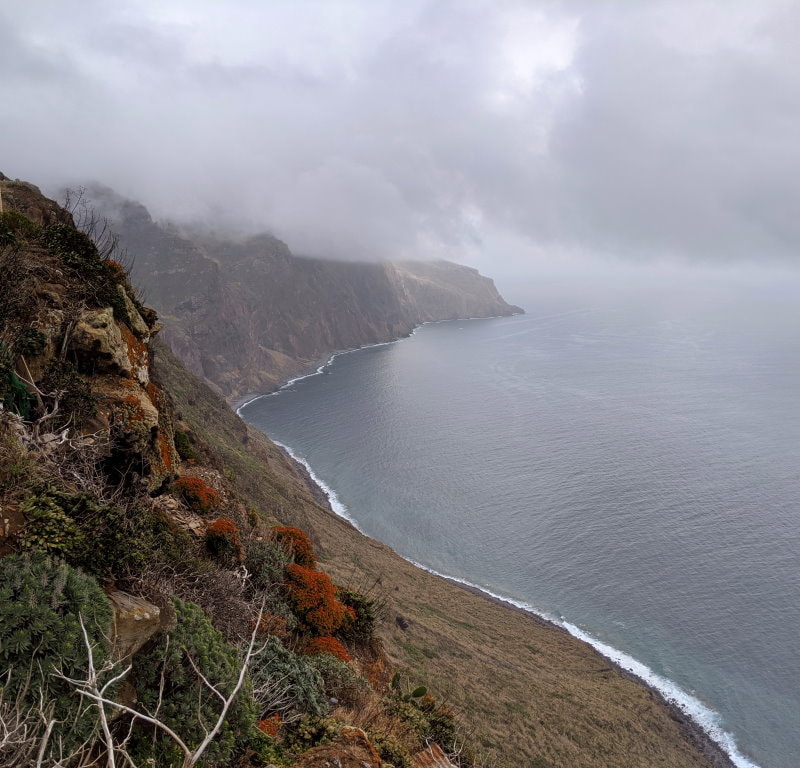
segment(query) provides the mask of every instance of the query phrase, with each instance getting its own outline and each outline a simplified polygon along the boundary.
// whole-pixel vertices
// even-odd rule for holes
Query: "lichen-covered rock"
[[[375,749],[363,731],[357,728],[344,728],[338,738],[331,743],[313,748],[305,752],[292,764],[297,768],[384,768],[385,764],[380,759]]]
[[[79,359],[93,365],[95,370],[129,376],[133,374],[133,368],[121,330],[114,318],[112,308],[108,307],[102,309],[85,311],[76,324],[70,339],[69,346]]]
[[[131,299],[124,285],[118,283],[117,288],[124,303],[130,328],[142,342],[148,342],[151,332],[151,330],[146,323]]]
[[[126,660],[139,650],[161,627],[161,612],[159,607],[143,599],[114,589],[107,594],[113,611],[112,628],[112,646],[117,659]]]

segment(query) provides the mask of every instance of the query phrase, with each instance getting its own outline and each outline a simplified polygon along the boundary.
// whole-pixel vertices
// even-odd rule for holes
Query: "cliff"
[[[237,240],[188,231],[155,222],[143,205],[121,198],[105,188],[92,187],[86,199],[111,221],[131,259],[132,277],[165,320],[165,338],[193,372],[212,382],[231,402],[248,393],[271,391],[289,378],[309,371],[332,352],[400,338],[425,321],[506,315],[523,311],[503,301],[492,281],[470,268],[447,262],[363,263],[295,257],[284,243],[268,234]]]
[[[423,572],[333,515],[302,470],[262,434],[243,424],[218,393],[192,374],[170,350],[152,338],[160,328],[154,312],[143,306],[111,253],[74,229],[70,216],[30,185],[0,180],[0,281],[0,587],[0,765],[86,767],[105,763],[109,749],[120,764],[182,766],[206,743],[200,765],[256,768],[275,765],[395,768],[506,766],[708,768],[729,765],[676,710],[563,631]],[[92,706],[103,691],[106,707]],[[261,653],[248,655],[256,640]]]

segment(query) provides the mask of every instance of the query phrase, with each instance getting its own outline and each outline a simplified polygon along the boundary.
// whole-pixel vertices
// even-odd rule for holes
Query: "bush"
[[[72,565],[81,567],[95,574],[104,576],[138,571],[152,561],[181,562],[190,548],[187,534],[173,528],[155,512],[146,507],[122,508],[103,504],[89,494],[70,494],[53,486],[44,486],[29,495],[21,508],[27,519],[27,524],[18,538],[19,546],[24,550],[60,556]]]
[[[272,591],[283,584],[285,575],[285,570],[290,561],[287,551],[280,545],[271,541],[256,541],[251,542],[247,550],[245,563],[255,587],[262,590]]]
[[[36,356],[41,355],[46,348],[47,338],[40,330],[33,328],[28,328],[22,334],[16,342],[16,348],[18,352],[25,355]]]
[[[271,538],[287,550],[297,565],[313,570],[316,566],[316,557],[313,551],[313,547],[306,533],[299,528],[288,526],[278,526],[271,529]]]
[[[45,393],[59,392],[59,411],[62,417],[62,423],[68,423],[72,426],[80,426],[96,415],[97,400],[93,394],[90,385],[78,372],[74,365],[66,360],[53,360],[46,370],[39,387]]]
[[[332,635],[355,618],[354,610],[343,605],[336,597],[336,589],[327,574],[306,568],[297,564],[293,564],[287,567],[285,589],[292,609],[303,627],[312,634],[319,636]]]
[[[0,212],[0,246],[16,244],[22,242],[31,242],[37,240],[41,232],[41,227],[37,224],[19,212],[13,211]]]
[[[368,640],[374,636],[376,621],[375,601],[369,599],[357,592],[343,589],[339,589],[336,594],[340,602],[354,611],[354,619],[340,630],[341,636],[347,640],[358,641]]]
[[[158,715],[159,719],[179,734],[190,748],[196,748],[220,715],[221,702],[203,683],[192,666],[191,659],[204,676],[227,697],[237,682],[241,662],[235,649],[225,641],[198,606],[173,598],[177,617],[177,628],[167,637],[162,636],[148,652],[135,654],[132,675],[141,704],[146,711],[154,712],[158,705],[163,674],[163,699]],[[256,720],[256,711],[250,686],[246,684],[240,692],[215,740],[211,743],[202,760],[203,765],[227,765],[237,748],[244,749],[253,732]],[[143,764],[150,758],[160,767],[182,766],[183,756],[178,746],[162,733],[137,722],[133,749]]]
[[[317,656],[323,654],[329,655],[341,661],[346,663],[350,661],[350,657],[347,651],[341,643],[336,638],[329,636],[323,636],[311,640],[307,645],[305,649],[306,655],[313,656]]]
[[[401,741],[391,734],[377,733],[369,733],[368,736],[370,741],[373,745],[382,761],[389,763],[396,768],[414,768],[410,753],[406,747]]]
[[[3,670],[4,692],[13,697],[21,696],[25,706],[38,707],[40,694],[56,719],[61,723],[51,742],[61,739],[66,750],[71,750],[93,735],[96,727],[95,709],[86,705],[68,684],[51,675],[57,669],[70,678],[85,679],[88,658],[79,621],[80,614],[92,645],[95,664],[99,668],[107,658],[109,650],[106,639],[109,634],[112,614],[109,601],[95,580],[62,562],[43,555],[13,555],[0,559],[0,666]]]
[[[24,419],[29,419],[35,400],[30,394],[26,386],[16,374],[11,353],[5,344],[0,341],[0,402],[5,409],[18,414]]]
[[[306,715],[297,722],[284,729],[284,745],[289,752],[300,753],[319,745],[335,740],[341,732],[343,725],[331,718]]]
[[[348,706],[357,706],[361,704],[369,692],[369,683],[353,669],[350,665],[328,653],[310,657],[311,664],[315,667],[322,677],[326,696],[329,698],[333,697]]]
[[[174,441],[175,447],[179,455],[182,460],[197,460],[197,455],[187,433],[180,430],[175,430],[174,435]]]
[[[219,559],[225,560],[238,559],[241,551],[238,534],[239,530],[237,524],[229,518],[218,518],[208,524],[205,533],[205,542],[208,549],[213,556]]]
[[[306,714],[322,716],[327,713],[328,708],[324,693],[324,683],[315,666],[307,659],[293,653],[283,646],[277,638],[271,636],[267,641],[264,651],[253,659],[250,672],[253,685],[253,694],[259,709],[259,714],[262,718],[276,713],[281,715],[283,722],[291,722]]]
[[[102,259],[95,244],[88,235],[67,224],[54,224],[44,228],[39,237],[40,242],[54,255],[59,257],[65,267],[81,280],[86,292],[85,297],[93,307],[112,307],[115,319],[122,322],[130,323],[126,303],[118,289],[117,285],[124,285],[126,275],[116,262]]]
[[[219,494],[205,482],[202,478],[192,477],[180,477],[175,481],[174,488],[192,510],[199,514],[207,514],[215,509],[219,503]]]

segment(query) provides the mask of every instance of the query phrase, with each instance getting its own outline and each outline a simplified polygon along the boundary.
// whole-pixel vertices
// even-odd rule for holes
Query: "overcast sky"
[[[608,255],[640,260],[793,261],[800,239],[800,3],[775,0],[595,0],[552,2],[489,0],[237,1],[133,0],[6,0],[0,8],[0,170],[50,189],[60,183],[94,178],[147,204],[158,217],[202,218],[250,229],[270,229],[301,253],[352,258],[445,257],[480,264],[522,265]]]

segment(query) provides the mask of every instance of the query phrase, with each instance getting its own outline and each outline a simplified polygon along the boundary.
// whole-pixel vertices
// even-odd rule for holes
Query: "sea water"
[[[332,496],[335,510],[355,521],[358,527],[424,567],[476,585],[555,620],[652,683],[698,720],[741,766],[800,767],[800,479],[800,283],[791,273],[751,275],[695,270],[656,276],[637,270],[621,277],[554,280],[507,297],[528,309],[521,317],[428,324],[403,341],[337,356],[318,373],[243,407],[240,414],[301,457]]]

